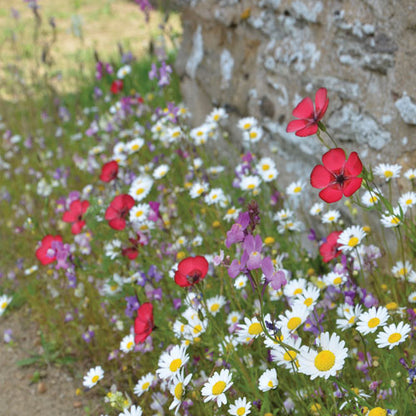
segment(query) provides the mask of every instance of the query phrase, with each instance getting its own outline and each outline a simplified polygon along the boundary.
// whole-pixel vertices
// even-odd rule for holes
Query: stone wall
[[[177,0],[181,7],[183,26],[183,39],[176,66],[182,80],[182,89],[185,103],[192,109],[194,125],[200,124],[213,106],[224,106],[231,115],[231,127],[241,117],[251,115],[259,119],[268,134],[268,139],[262,143],[264,152],[274,151],[281,171],[294,172],[308,176],[312,167],[320,159],[323,149],[313,138],[300,138],[285,132],[293,107],[305,96],[312,96],[319,87],[327,87],[330,101],[329,108],[324,120],[332,130],[340,145],[348,151],[357,150],[363,159],[374,164],[381,162],[399,162],[406,167],[416,167],[416,2],[412,0],[359,0],[355,1],[329,0],[325,1],[307,0]],[[234,140],[240,140],[241,135],[234,129]]]

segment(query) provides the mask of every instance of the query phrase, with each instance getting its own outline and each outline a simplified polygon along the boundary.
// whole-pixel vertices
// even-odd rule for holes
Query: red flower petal
[[[109,226],[114,229],[117,230],[122,230],[125,228],[126,224],[126,223],[125,219],[121,218],[116,218],[109,221]]]
[[[286,129],[286,132],[294,132],[304,128],[310,123],[306,120],[300,119],[302,120],[294,120],[290,122],[289,123]]]
[[[118,163],[115,161],[111,161],[103,165],[100,177],[99,177],[101,181],[105,182],[109,182],[116,178],[118,173]]]
[[[318,166],[315,166],[311,173],[310,182],[312,186],[312,187],[320,189],[327,187],[330,183],[334,181],[335,179],[334,175],[329,172],[325,167],[321,165],[316,165]]]
[[[297,131],[295,134],[299,137],[306,137],[314,134],[318,131],[318,127],[317,123],[313,123],[309,125],[302,129]]]
[[[322,160],[325,167],[332,172],[336,173],[337,174],[341,171],[345,164],[346,158],[346,156],[344,150],[340,148],[334,148],[336,149],[332,149],[327,152],[322,156]]]
[[[90,205],[89,201],[84,201],[83,200],[81,209],[82,215],[85,214]]]
[[[146,338],[150,335],[153,330],[154,326],[153,321],[153,305],[148,302],[143,304],[142,304],[138,310],[138,314],[135,320],[134,326],[135,334],[135,343],[139,343],[144,342]]]
[[[79,234],[82,230],[82,229],[86,223],[85,221],[77,221],[72,224],[71,231],[73,235]]]
[[[51,248],[52,242],[57,241],[62,241],[62,237],[59,235],[56,236],[48,235],[42,239],[41,246],[37,249],[35,254],[39,261],[44,265],[50,264],[51,263],[55,261],[56,259],[55,257],[51,258],[52,257],[47,256],[47,251]]]
[[[77,220],[79,215],[76,214],[78,213],[71,211],[67,211],[63,213],[62,220],[65,222],[73,222]]]
[[[201,256],[197,256],[193,257],[189,257],[181,261],[178,265],[178,269],[175,275],[175,281],[179,286],[184,287],[190,286],[197,283],[205,277],[208,271],[209,265],[205,257]]]
[[[292,113],[294,117],[302,119],[313,119],[314,115],[314,110],[313,103],[310,97],[306,97],[296,106]]]
[[[329,99],[327,97],[327,92],[326,88],[319,88],[315,95],[315,104],[317,120],[320,120],[324,115],[327,109],[329,103]]]
[[[347,176],[355,176],[359,175],[362,171],[363,167],[362,163],[357,153],[358,152],[352,152],[350,155],[348,160],[345,165],[344,170],[344,174]]]
[[[192,283],[191,283],[187,280],[186,275],[185,275],[178,271],[177,272],[176,270],[174,279],[176,284],[182,287],[185,287],[192,286]]]
[[[337,201],[341,199],[343,195],[343,191],[340,189],[339,185],[335,184],[337,185],[332,185],[322,190],[319,194],[320,198],[326,202],[328,203],[332,203]]]
[[[354,177],[355,178],[350,178],[345,181],[344,183],[343,190],[343,194],[347,197],[348,197],[355,193],[361,186],[363,180],[362,178]]]

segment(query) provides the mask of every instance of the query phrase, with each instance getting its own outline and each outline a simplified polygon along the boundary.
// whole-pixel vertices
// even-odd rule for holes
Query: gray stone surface
[[[284,171],[284,163],[288,172],[300,164],[305,172],[309,171],[322,155],[321,146],[312,138],[300,138],[285,132],[286,125],[292,118],[291,113],[295,105],[305,96],[313,96],[318,87],[327,87],[330,101],[329,109],[324,119],[346,151],[356,150],[368,163],[398,162],[407,167],[416,167],[416,2],[412,0],[372,0],[352,1],[330,0],[176,0],[181,8],[184,27],[183,41],[177,61],[177,69],[182,78],[182,92],[194,115],[193,122],[196,126],[203,122],[207,111],[214,106],[224,106],[230,114],[230,123],[236,123],[240,117],[250,115],[258,118],[267,132],[268,142],[260,144],[265,153],[272,147],[277,150],[274,154]],[[241,140],[236,129],[231,129],[234,142]]]

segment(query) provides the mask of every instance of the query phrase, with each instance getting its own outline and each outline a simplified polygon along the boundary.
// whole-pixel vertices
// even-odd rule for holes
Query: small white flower
[[[134,335],[130,334],[123,338],[120,344],[120,350],[124,352],[125,353],[127,353],[133,350],[135,345],[134,340]]]
[[[374,174],[375,174],[382,178],[387,182],[394,178],[399,178],[402,167],[403,166],[401,166],[397,164],[388,164],[382,163],[378,165],[377,165],[374,170]]]
[[[363,239],[366,235],[366,233],[362,227],[358,226],[351,226],[344,230],[339,236],[337,242],[340,246],[339,248],[344,254],[351,251],[360,244]]]
[[[6,295],[2,295],[1,297],[0,295],[0,316],[2,316],[5,311],[7,307],[10,303],[12,301],[12,297]]]
[[[383,328],[383,331],[379,333],[376,339],[376,342],[379,348],[383,348],[387,347],[391,349],[395,346],[405,341],[407,337],[411,330],[411,327],[407,324],[401,322],[397,325],[393,323]]]
[[[140,397],[144,392],[148,391],[153,382],[155,378],[155,376],[151,373],[147,373],[147,374],[141,377],[134,388],[134,393],[138,396]]]
[[[204,396],[204,402],[215,401],[220,408],[222,405],[227,403],[227,399],[225,393],[233,384],[231,372],[227,369],[221,369],[220,373],[216,372],[212,375],[204,385],[201,391],[202,396]]]
[[[258,381],[259,389],[264,392],[274,389],[278,386],[278,382],[276,369],[272,369],[266,370],[260,377]]]
[[[104,371],[101,366],[97,366],[97,367],[90,369],[87,374],[83,379],[83,384],[85,387],[90,389],[98,383],[98,381],[102,379],[104,375]]]

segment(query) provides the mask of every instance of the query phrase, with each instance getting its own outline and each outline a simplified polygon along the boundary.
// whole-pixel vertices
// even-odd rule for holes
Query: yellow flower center
[[[174,393],[175,397],[177,400],[181,400],[183,392],[183,383],[181,382],[177,384],[174,389]]]
[[[193,331],[195,335],[196,334],[202,331],[202,326],[199,324],[198,324],[194,327]]]
[[[368,415],[366,416],[385,416],[387,415],[387,411],[384,409],[380,407],[378,407],[373,409],[368,413]]]
[[[272,388],[274,385],[272,380],[271,380],[267,383],[268,387]]]
[[[234,208],[230,208],[229,210],[228,208],[227,214],[230,215],[235,213],[236,211],[236,209]]]
[[[387,304],[386,307],[389,310],[396,310],[398,308],[398,304],[395,302],[391,302]]]
[[[245,407],[242,407],[238,408],[236,412],[238,416],[241,416],[245,415],[246,411]]]
[[[139,195],[143,193],[144,192],[144,188],[138,188],[136,191],[136,195]]]
[[[301,294],[303,292],[302,288],[298,288],[292,293],[295,295]]]
[[[201,188],[197,190],[197,194],[199,195],[203,193],[204,189],[202,188]]]
[[[218,121],[220,117],[218,114],[215,114],[213,118],[215,121]]]
[[[384,172],[384,176],[387,178],[391,178],[393,176],[393,172],[389,170],[387,170]]]
[[[231,319],[232,323],[236,323],[238,321],[238,317],[237,316],[233,316]]]
[[[8,303],[7,302],[3,302],[1,305],[1,309],[5,309],[8,305]]]
[[[142,390],[144,391],[148,389],[150,385],[150,384],[149,382],[145,382],[142,386]]]
[[[118,287],[117,285],[111,285],[110,288],[110,290],[114,292],[115,291],[119,288]]]
[[[99,380],[99,376],[97,375],[96,375],[92,377],[91,381],[94,383],[95,383]]]
[[[294,317],[288,320],[287,326],[289,330],[293,330],[297,328],[301,323],[301,318],[297,317]]]
[[[182,363],[182,360],[179,358],[177,358],[172,361],[169,367],[170,371],[175,372],[179,369]]]
[[[294,193],[298,193],[301,192],[302,188],[300,186],[296,186],[298,187],[295,187],[293,191]]]
[[[320,352],[319,352],[316,357],[314,361],[315,367],[320,371],[324,372],[329,370],[334,366],[335,362],[335,357],[334,353],[328,350],[324,350]]]
[[[413,199],[409,199],[407,200],[406,201],[406,205],[411,205],[413,201],[411,200]]]
[[[286,352],[285,353],[283,357],[285,361],[289,361],[290,362],[294,360],[296,358],[297,354],[295,351],[291,350],[290,350]]]
[[[388,342],[392,344],[398,342],[402,337],[403,336],[399,333],[395,333],[391,334],[388,338]]]
[[[134,144],[131,149],[134,151],[139,149],[141,147],[137,144]]]
[[[246,187],[249,189],[254,189],[255,187],[255,185],[254,184],[250,184]]]
[[[214,200],[217,199],[218,195],[217,194],[213,194],[215,195],[212,195],[212,199]]]
[[[172,137],[176,138],[181,135],[180,131],[175,131],[172,135]]]
[[[142,216],[144,212],[141,210],[140,210],[136,212],[136,217],[138,217]]]
[[[348,243],[348,246],[353,247],[354,247],[359,243],[359,239],[356,237],[351,237]]]
[[[340,277],[338,277],[334,279],[333,282],[334,285],[340,285],[342,282],[342,278]]]
[[[396,225],[400,223],[400,219],[398,217],[394,216],[391,220],[391,224],[392,224]]]
[[[213,304],[211,307],[211,311],[214,312],[218,311],[218,310],[220,306],[219,304]]]
[[[335,217],[333,216],[332,216],[327,219],[330,221],[334,221]]]
[[[380,319],[376,317],[375,318],[371,318],[368,322],[368,326],[369,328],[373,328],[377,327],[380,323]]]
[[[349,325],[350,324],[353,324],[355,321],[356,317],[354,316],[352,317],[348,320]]]
[[[270,245],[274,243],[275,241],[276,240],[272,237],[266,237],[264,241],[264,242],[266,245]]]
[[[127,349],[131,349],[133,347],[134,343],[131,341],[127,343],[126,347]]]
[[[197,134],[197,136],[203,136],[204,132],[203,134],[203,131],[198,131]]]
[[[369,200],[370,203],[373,204],[377,202],[378,201],[378,197],[374,195],[375,196],[371,196]]]
[[[313,298],[310,297],[304,300],[304,304],[309,307],[310,306],[311,306],[313,302]]]
[[[251,123],[246,123],[243,125],[243,129],[247,130],[251,128]]]
[[[260,323],[255,323],[251,324],[248,330],[248,333],[251,335],[259,335],[263,330]]]
[[[212,388],[212,394],[215,395],[220,395],[224,390],[226,386],[226,383],[223,381],[217,381]]]
[[[270,165],[266,164],[262,165],[262,170],[265,171],[269,170],[270,169]]]
[[[401,268],[398,272],[399,275],[402,276],[406,275],[408,271],[407,272],[407,268]]]

